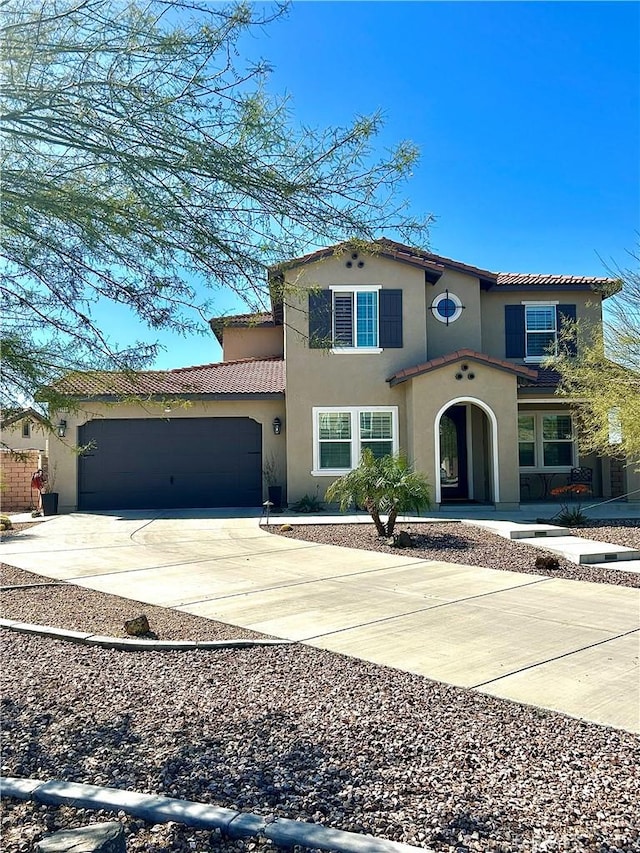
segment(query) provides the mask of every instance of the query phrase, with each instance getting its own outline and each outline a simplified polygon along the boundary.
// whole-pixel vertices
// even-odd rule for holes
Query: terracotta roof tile
[[[275,326],[276,323],[272,312],[256,312],[251,313],[223,316],[209,319],[209,325],[220,343],[222,343],[222,335],[224,328],[228,327],[241,328],[259,328]]]
[[[17,422],[25,419],[34,420],[43,425],[47,425],[47,419],[40,413],[31,407],[15,410],[10,410],[0,414],[0,426],[3,428],[8,427]]]
[[[602,290],[604,297],[611,295],[621,288],[619,281],[613,278],[572,275],[494,272],[384,238],[373,241],[380,256],[394,258],[439,273],[449,269],[477,276],[489,288],[493,286],[532,287],[589,287],[595,290]],[[349,248],[349,242],[324,248],[270,268],[272,272],[313,262],[331,256]]]
[[[71,373],[56,384],[56,390],[65,395],[82,397],[111,396],[117,397],[138,396],[184,396],[282,394],[285,388],[285,370],[283,357],[248,359],[187,367],[164,371],[143,371],[132,373],[99,371]]]
[[[496,285],[501,286],[505,285],[516,286],[546,286],[550,287],[581,286],[589,286],[595,288],[605,287],[614,283],[615,279],[604,277],[596,277],[572,275],[519,273],[498,273]]]
[[[399,371],[386,380],[393,386],[414,377],[464,359],[471,360],[513,373],[525,379],[535,380],[539,374],[537,370],[468,349],[462,349],[457,351]]]
[[[553,369],[545,368],[539,368],[537,372],[538,374],[537,379],[531,384],[537,387],[548,388],[556,388],[560,382],[561,376],[559,372]]]

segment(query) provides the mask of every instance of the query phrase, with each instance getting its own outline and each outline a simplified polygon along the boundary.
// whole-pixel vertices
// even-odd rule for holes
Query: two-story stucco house
[[[64,414],[70,440],[89,449],[78,457],[56,446],[62,507],[86,509],[258,505],[266,498],[265,468],[273,468],[291,503],[306,495],[322,497],[331,481],[357,465],[363,446],[379,454],[403,451],[432,484],[435,503],[478,501],[505,508],[548,497],[553,487],[567,483],[574,469],[584,468],[594,496],[616,497],[636,486],[637,474],[614,460],[579,456],[570,402],[555,395],[558,376],[540,363],[560,342],[564,322],[601,323],[601,302],[616,284],[611,279],[576,276],[496,273],[382,239],[369,250],[343,244],[299,258],[270,270],[271,313],[212,319],[211,325],[223,348],[223,362],[171,371],[145,371],[135,381],[120,374],[76,374],[61,385],[80,407]],[[125,401],[135,392],[144,402]]]

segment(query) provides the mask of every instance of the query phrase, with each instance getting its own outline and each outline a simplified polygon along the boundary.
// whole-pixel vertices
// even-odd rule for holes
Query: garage
[[[83,510],[186,508],[192,507],[259,506],[262,501],[262,426],[254,420],[242,417],[196,418],[95,419],[79,427],[79,445],[87,448],[78,461],[78,509]]]

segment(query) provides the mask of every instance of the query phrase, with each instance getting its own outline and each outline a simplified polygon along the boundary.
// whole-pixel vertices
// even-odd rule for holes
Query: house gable
[[[455,366],[455,380],[472,380],[476,377],[470,365],[481,365],[496,370],[505,371],[521,378],[532,380],[537,380],[538,372],[527,367],[521,366],[468,349],[462,349],[442,357],[435,358],[427,362],[403,369],[387,379],[388,384],[394,386],[431,372],[437,371]]]

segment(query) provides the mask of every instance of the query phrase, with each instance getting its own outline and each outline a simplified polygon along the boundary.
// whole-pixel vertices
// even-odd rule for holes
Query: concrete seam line
[[[351,631],[360,628],[409,617],[414,615],[469,602],[482,598],[524,588],[554,579],[546,576],[542,576],[538,579],[511,587],[505,587],[501,589],[492,590],[463,598],[448,601],[389,616],[380,617],[370,621],[337,629],[320,634],[298,639],[298,643],[308,643],[313,640]]]
[[[122,810],[131,815],[153,822],[176,822],[203,829],[214,828],[231,837],[262,837],[291,846],[295,845],[343,853],[433,853],[431,848],[417,847],[400,842],[334,829],[317,824],[283,818],[273,820],[248,812],[242,812],[196,802],[91,785],[0,776],[0,794],[5,797],[34,800],[49,805],[65,804],[77,808],[91,809]],[[239,824],[236,830],[234,823]]]
[[[477,684],[469,685],[468,689],[476,690],[531,669],[534,669],[574,655],[636,633],[640,633],[640,626],[629,630],[568,651],[547,659],[529,664],[507,673]]]
[[[0,622],[0,628],[4,628],[18,632],[50,637],[54,639],[65,640],[90,645],[121,650],[144,651],[170,651],[211,650],[241,648],[248,648],[277,645],[294,645],[295,641],[280,639],[270,639],[258,640],[250,639],[195,641],[165,641],[110,637],[20,622],[2,618]]]

